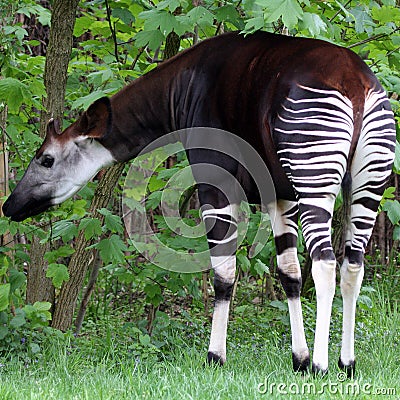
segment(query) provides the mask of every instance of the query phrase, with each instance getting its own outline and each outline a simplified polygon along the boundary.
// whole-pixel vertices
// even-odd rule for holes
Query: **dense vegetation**
[[[127,238],[121,217],[120,194],[127,168],[113,171],[114,179],[119,181],[108,204],[95,208],[96,190],[104,180],[103,173],[72,199],[51,211],[17,224],[0,216],[0,354],[5,364],[5,376],[23,375],[15,360],[22,360],[28,367],[35,361],[51,366],[55,358],[61,359],[54,364],[57,371],[64,362],[76,380],[79,376],[78,365],[108,377],[115,371],[126,385],[136,387],[148,372],[150,387],[136,392],[156,396],[162,392],[153,388],[162,374],[158,361],[164,361],[168,375],[181,374],[184,367],[189,371],[177,384],[186,386],[188,377],[203,373],[200,361],[206,347],[209,317],[212,303],[211,273],[185,274],[161,269],[146,261]],[[368,0],[315,2],[304,0],[187,1],[181,0],[149,1],[145,0],[95,1],[79,2],[73,33],[73,46],[68,66],[63,121],[65,128],[96,99],[104,95],[111,95],[167,58],[205,38],[231,30],[241,30],[247,33],[260,29],[279,33],[320,38],[352,49],[360,55],[376,74],[387,91],[398,123],[400,119],[400,51],[400,9],[394,0],[372,1]],[[52,89],[46,85],[51,76],[44,76],[52,10],[58,1],[0,0],[0,130],[1,139],[0,196],[6,196],[20,178],[42,139],[44,115]],[[271,235],[257,258],[249,258],[249,250],[262,215],[253,207],[246,236],[237,253],[239,271],[233,304],[234,323],[230,329],[233,338],[229,342],[233,363],[244,360],[243,369],[255,365],[259,376],[248,374],[246,385],[253,385],[251,391],[243,390],[238,393],[244,397],[256,393],[255,379],[259,384],[273,369],[289,372],[288,314],[282,292],[275,275],[275,251]],[[360,298],[357,332],[367,381],[374,381],[374,368],[393,363],[392,373],[378,376],[378,386],[392,386],[399,381],[398,360],[382,343],[392,350],[400,342],[396,331],[399,271],[397,265],[397,250],[400,237],[400,208],[397,176],[393,175],[391,185],[384,194],[376,234],[370,244],[365,287]],[[160,240],[178,250],[186,251],[204,244],[200,238],[195,244],[170,233],[158,211],[162,192],[173,173],[187,165],[185,157],[180,153],[162,162],[146,187],[146,205],[153,229]],[[74,269],[70,265],[75,256],[82,272],[83,282],[78,284],[80,311],[74,314],[75,330],[79,331],[86,311],[80,338],[64,335],[50,326],[68,331],[73,321],[61,321],[56,309],[74,311],[77,299],[71,298],[68,305],[61,302]],[[312,342],[315,305],[312,284],[305,279],[304,295],[308,340]],[[183,195],[182,216],[188,225],[198,224],[195,190]],[[243,370],[231,368],[224,372],[206,371],[207,378],[232,382]],[[339,344],[341,298],[336,298],[333,343]],[[39,283],[46,286],[46,296],[39,296],[34,278],[37,270],[43,270],[48,279]],[[301,235],[298,244],[306,279],[310,272]],[[400,155],[397,143],[394,172],[400,172]],[[100,382],[96,389],[112,396],[113,382],[110,390]],[[15,398],[13,388],[0,392],[2,398]],[[166,388],[166,395],[176,398],[180,392]],[[200,398],[199,393],[181,390],[183,394]],[[38,398],[52,398],[49,389]],[[71,397],[75,390],[64,380]],[[178,362],[183,365],[179,371],[171,367]],[[196,378],[195,385],[203,386],[202,379]],[[122,390],[122,383],[117,383],[114,391]],[[59,380],[55,371],[49,381]],[[85,383],[76,386],[80,392]]]

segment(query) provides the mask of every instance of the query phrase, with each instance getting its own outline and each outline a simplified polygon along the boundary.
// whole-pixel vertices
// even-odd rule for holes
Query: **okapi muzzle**
[[[62,132],[57,121],[52,119],[48,122],[45,140],[31,161],[23,177],[3,206],[4,215],[15,221],[21,221],[31,216],[37,215],[52,206],[62,202],[76,193],[103,167],[111,164],[114,160],[110,152],[101,143],[101,139],[105,137],[111,129],[112,122],[110,102],[108,98],[102,98],[97,101],[72,125]]]

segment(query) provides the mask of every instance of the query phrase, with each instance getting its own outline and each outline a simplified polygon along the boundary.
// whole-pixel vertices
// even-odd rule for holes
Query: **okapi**
[[[294,371],[308,370],[310,359],[305,336],[300,298],[301,276],[296,246],[299,217],[306,244],[312,260],[312,276],[315,283],[317,310],[312,370],[324,374],[328,368],[328,344],[332,302],[335,293],[336,261],[331,242],[331,225],[335,199],[342,187],[347,214],[345,232],[345,258],[340,270],[341,275],[340,286],[343,299],[343,332],[339,366],[351,377],[355,370],[354,333],[356,303],[364,273],[363,256],[373,228],[385,183],[390,174],[394,157],[395,139],[395,126],[390,104],[380,83],[364,62],[353,52],[324,41],[259,32],[245,37],[238,33],[228,33],[203,41],[162,64],[124,88],[110,98],[100,98],[76,121],[61,133],[53,120],[49,122],[44,142],[32,160],[24,176],[3,206],[4,214],[16,221],[21,221],[71,197],[103,167],[132,159],[149,143],[167,133],[181,129],[196,127],[218,128],[235,134],[253,146],[266,164],[275,187],[276,200],[268,205],[269,211],[275,214],[272,225],[276,245],[278,273],[288,300],[292,338],[292,358]],[[211,205],[214,211],[205,213],[207,221],[213,220],[213,227],[207,233],[214,270],[215,304],[208,355],[208,361],[223,364],[226,360],[226,337],[230,299],[235,276],[236,259],[231,246],[236,236],[231,234],[235,226],[235,204],[228,204],[227,197],[212,185],[198,184],[200,205]],[[188,152],[189,163],[222,164],[234,177],[242,170],[235,159],[193,149]],[[230,234],[222,263],[220,255],[212,255],[213,244],[222,242],[227,230]],[[244,189],[250,198],[254,198],[252,179],[245,179]]]

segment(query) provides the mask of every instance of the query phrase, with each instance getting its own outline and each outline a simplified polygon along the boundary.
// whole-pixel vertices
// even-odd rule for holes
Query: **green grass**
[[[84,334],[79,338],[49,339],[40,356],[34,361],[29,362],[8,356],[0,368],[0,399],[215,399],[252,399],[261,398],[310,399],[352,398],[344,392],[349,385],[360,390],[359,399],[400,399],[400,336],[399,332],[400,314],[395,301],[388,302],[391,292],[381,286],[371,293],[372,308],[360,307],[357,329],[357,375],[355,381],[341,381],[336,365],[340,346],[340,306],[334,307],[332,327],[330,370],[326,377],[302,376],[291,371],[290,336],[286,325],[275,309],[267,307],[265,312],[236,315],[229,328],[228,351],[228,362],[221,368],[206,365],[204,361],[208,343],[209,323],[204,318],[187,316],[155,331],[153,341],[160,349],[144,341],[138,346],[137,331],[126,326],[117,315],[113,320],[97,325],[88,323]],[[397,394],[385,395],[373,394],[380,390],[394,388]],[[296,394],[290,393],[301,389],[313,392],[323,391],[323,394]],[[307,327],[307,337],[312,338],[312,331]],[[309,308],[313,308],[313,302],[308,302]],[[362,393],[366,388],[371,393]]]

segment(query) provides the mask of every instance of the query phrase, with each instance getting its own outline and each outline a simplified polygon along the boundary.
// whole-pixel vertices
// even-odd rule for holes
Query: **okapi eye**
[[[42,161],[41,164],[43,166],[47,168],[51,168],[53,166],[54,162],[54,158],[50,156],[45,156]]]

